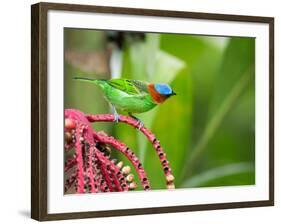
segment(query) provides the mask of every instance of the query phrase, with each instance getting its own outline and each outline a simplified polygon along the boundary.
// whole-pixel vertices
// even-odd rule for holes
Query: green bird
[[[137,80],[133,80],[120,78],[116,78],[108,80],[97,79],[93,79],[81,77],[74,77],[75,80],[84,81],[84,82],[93,83],[99,86],[102,90],[107,100],[112,106],[114,113],[115,121],[118,122],[119,116],[116,110],[117,109],[127,112],[130,116],[139,121],[142,126],[141,121],[132,114],[139,113],[143,113],[148,111],[152,109],[159,104],[163,103],[170,97],[176,94],[168,84],[159,83],[159,84],[148,83],[143,81]]]

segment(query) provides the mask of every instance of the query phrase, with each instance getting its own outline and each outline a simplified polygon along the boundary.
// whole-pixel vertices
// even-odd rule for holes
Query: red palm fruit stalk
[[[82,134],[84,130],[84,129],[83,125],[79,124],[77,128],[78,132],[78,133],[76,136],[76,141],[75,145],[76,151],[76,161],[77,183],[77,192],[79,193],[83,193],[85,192],[84,185],[84,180],[83,169],[84,171],[83,164],[82,146],[81,144]]]
[[[92,163],[92,157],[93,159],[95,149],[94,148],[93,143],[89,143],[91,144],[86,145],[86,149],[88,148],[89,151],[86,163],[86,174],[88,177],[88,184],[89,192],[94,193],[98,192],[98,185],[99,184],[95,183],[94,178],[97,174],[96,170]]]
[[[124,175],[121,173],[120,168],[115,165],[112,161],[108,160],[106,160],[106,158],[101,152],[97,151],[98,157],[101,164],[103,164],[104,169],[105,173],[106,178],[108,181],[106,182],[110,182],[109,189],[113,190],[113,188],[111,189],[112,182],[114,184],[117,191],[127,191],[128,189],[128,187],[125,181],[124,182],[125,178]],[[105,164],[107,165],[104,165]],[[109,181],[110,180],[112,181]]]
[[[140,130],[147,138],[152,144],[154,148],[156,151],[161,163],[164,174],[166,177],[166,184],[168,189],[172,189],[175,188],[174,183],[174,177],[172,174],[170,166],[162,147],[161,148],[160,142],[156,138],[154,134],[148,129],[143,126],[140,126],[139,121],[127,116],[124,116],[120,115],[119,117],[119,121],[130,125]],[[91,122],[113,122],[115,118],[113,114],[104,114],[102,115],[87,115],[88,120]]]
[[[77,110],[65,110],[65,134],[66,138],[65,149],[68,154],[70,154],[74,148],[75,153],[66,161],[65,166],[66,179],[65,186],[65,192],[68,192],[75,182],[75,191],[78,193],[83,193],[90,192],[94,193],[98,192],[117,191],[128,191],[130,182],[127,183],[126,178],[126,174],[121,173],[120,167],[111,161],[110,156],[106,156],[97,148],[100,142],[101,143],[105,144],[93,136],[97,133],[92,128],[89,122],[83,113]]]
[[[100,133],[94,133],[94,138],[98,139],[100,141],[111,145],[116,149],[125,155],[130,161],[136,170],[142,185],[145,190],[149,190],[150,189],[150,185],[146,174],[143,168],[141,163],[137,157],[132,150],[131,150],[123,143],[110,136],[110,137]]]
[[[104,121],[113,122],[114,120],[114,116],[110,114],[98,115],[85,115],[81,112],[77,110],[67,109],[65,112],[65,150],[67,153],[69,158],[65,163],[66,182],[65,183],[65,192],[70,191],[74,183],[76,193],[81,193],[92,192],[90,193],[113,191],[128,191],[136,188],[136,184],[133,180],[133,175],[129,174],[130,170],[129,167],[122,167],[111,160],[108,145],[119,151],[127,157],[136,170],[142,185],[145,190],[150,189],[149,181],[145,172],[139,160],[132,150],[129,149],[125,144],[114,138],[100,132],[96,132],[91,126],[90,122]],[[139,123],[136,120],[126,116],[120,116],[120,121],[128,124],[140,129],[152,143],[160,159],[166,177],[167,187],[170,188],[174,188],[174,179],[165,154],[160,144],[160,143],[150,131],[144,127],[139,127]],[[74,148],[74,154],[70,155],[73,151]]]
[[[72,133],[74,137],[72,141],[66,141],[66,152],[74,146],[75,150],[75,154],[69,159],[67,161],[65,165],[65,173],[73,167],[77,168],[76,169],[76,185],[75,183],[77,193],[84,193],[88,186],[90,192],[96,193],[98,190],[99,183],[94,180],[94,177],[96,173],[95,167],[93,167],[92,163],[92,159],[94,156],[94,150],[93,146],[94,142],[92,138],[91,134],[88,133],[92,131],[89,127],[89,123],[82,113],[77,111],[67,110],[65,112],[65,129],[66,133]],[[71,180],[70,178],[69,181],[73,182],[73,175]]]
[[[76,155],[75,154],[65,162],[65,167],[64,165],[65,169],[64,167],[64,172],[66,172],[72,168],[74,165],[75,167],[76,161]]]
[[[72,173],[70,177],[67,179],[65,183],[65,187],[64,191],[67,192],[72,186],[76,180],[76,173]]]
[[[94,145],[96,144],[92,136],[93,131],[90,125],[86,125],[87,129],[86,127],[83,138],[86,140],[84,140],[85,154],[85,158],[84,165],[86,169],[85,170],[86,174],[87,184],[89,192],[94,193],[98,192],[99,191],[98,189],[100,185],[98,182],[96,182],[94,178],[98,175],[97,172],[97,170],[93,163],[93,158],[96,158],[95,153],[97,150]]]

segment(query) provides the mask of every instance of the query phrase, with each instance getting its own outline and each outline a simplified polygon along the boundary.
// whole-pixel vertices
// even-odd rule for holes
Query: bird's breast
[[[167,96],[160,94],[155,90],[154,85],[155,84],[149,84],[148,86],[148,90],[151,96],[155,103],[160,104],[164,102],[167,98]]]

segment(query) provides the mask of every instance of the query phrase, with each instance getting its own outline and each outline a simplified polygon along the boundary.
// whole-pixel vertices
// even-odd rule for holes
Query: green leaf
[[[242,76],[246,76],[250,69],[252,69],[251,77],[254,77],[253,69],[255,61],[255,38],[241,38],[233,37],[230,41],[226,50],[224,54],[222,63],[219,72],[215,78],[216,85],[216,91],[214,92],[209,112],[209,119],[216,113],[217,109],[222,103],[226,96],[240,80]]]
[[[229,38],[225,37],[195,36],[197,35],[166,34],[161,35],[161,49],[183,60],[186,64],[192,77],[193,97],[193,107],[192,130],[192,139],[196,139],[202,134],[203,128],[206,122],[207,118],[206,114],[209,108],[210,101],[210,97],[214,91],[215,87],[215,80],[214,78],[217,74],[222,59],[222,55],[225,48],[225,44],[229,42]]]
[[[254,172],[254,164],[249,162],[242,162],[240,163],[228,164],[226,165],[214,168],[211,169],[198,174],[187,180],[181,185],[182,188],[189,187],[191,187],[211,186],[210,182],[215,183],[215,181],[217,181],[215,185],[213,186],[224,186],[223,182],[227,182],[226,180],[233,177],[233,175],[236,175],[248,173],[250,174]],[[254,183],[254,178],[252,183],[253,185]],[[221,180],[224,178],[224,181]],[[238,184],[237,181],[236,184]]]
[[[182,171],[176,177],[176,182],[178,186],[182,182],[186,172],[186,163],[189,159],[192,143],[198,136],[201,136],[203,128],[207,119],[206,117],[206,113],[209,107],[210,99],[215,87],[214,78],[220,65],[225,44],[227,43],[229,38],[221,37],[210,37],[190,35],[185,35],[165,34],[161,36],[161,49],[185,61],[192,79],[192,92],[185,93],[186,98],[188,94],[192,95],[192,123],[190,127],[193,130],[188,130],[191,139],[185,147],[186,153],[182,153],[182,155],[186,155],[184,159],[184,164],[177,169]],[[181,145],[186,142],[179,141],[177,145]],[[173,127],[177,130],[176,126]]]
[[[248,159],[250,162],[254,162],[254,116],[254,58],[255,52],[254,43],[254,39],[250,38],[232,38],[225,52],[219,73],[215,79],[216,84],[209,111],[209,117],[201,136],[194,146],[188,162],[185,168],[188,176],[198,173],[200,170],[209,169],[214,166],[226,164],[232,162],[242,162]],[[239,108],[246,97],[248,105],[244,105],[244,111],[237,114],[237,108]],[[246,125],[242,125],[239,120],[247,120]],[[235,178],[232,182],[235,183]]]

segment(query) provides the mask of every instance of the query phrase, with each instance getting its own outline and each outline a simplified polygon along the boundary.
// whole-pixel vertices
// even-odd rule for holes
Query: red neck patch
[[[168,97],[157,92],[154,87],[154,84],[149,84],[148,86],[148,90],[154,101],[158,104],[163,103]]]

